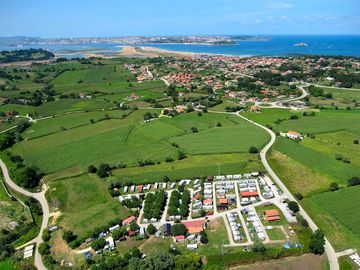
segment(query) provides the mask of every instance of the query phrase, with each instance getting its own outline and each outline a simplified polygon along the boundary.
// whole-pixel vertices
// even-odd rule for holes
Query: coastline
[[[118,54],[118,56],[127,57],[152,57],[167,56],[184,57],[207,56],[214,56],[231,57],[242,58],[251,57],[251,55],[237,55],[225,54],[203,53],[196,52],[180,51],[175,51],[162,49],[154,47],[146,46],[125,46],[118,47],[122,49],[121,50]]]

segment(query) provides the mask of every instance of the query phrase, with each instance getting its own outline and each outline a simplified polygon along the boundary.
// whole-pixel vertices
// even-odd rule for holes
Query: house
[[[229,98],[235,98],[236,96],[236,92],[232,91],[231,90],[228,94]]]
[[[288,138],[298,140],[296,139],[301,139],[303,138],[300,133],[299,133],[295,131],[288,131],[286,134],[286,135]]]
[[[183,235],[177,235],[179,236],[175,236],[175,242],[178,243],[183,243],[185,240],[185,236]]]
[[[200,220],[184,221],[181,223],[184,224],[187,229],[189,234],[196,234],[202,232],[206,227],[206,223],[204,219]]]
[[[219,204],[222,205],[228,205],[228,199],[226,198],[220,198],[219,200]]]
[[[258,192],[254,191],[243,191],[245,192],[241,192],[241,197],[246,198],[250,197],[254,197],[258,196]]]
[[[127,226],[132,222],[136,220],[136,217],[135,216],[131,216],[129,217],[124,220],[123,220],[122,224],[123,226]]]
[[[260,112],[261,110],[262,109],[258,106],[254,105],[250,107],[250,110],[253,112]]]
[[[141,193],[143,192],[143,185],[138,185],[138,192]]]
[[[273,209],[269,210],[265,210],[264,212],[266,219],[268,222],[275,221],[279,221],[280,219],[280,215],[278,211],[279,210]]]
[[[213,204],[213,200],[208,198],[209,199],[204,199],[203,202],[204,205],[212,205]]]
[[[171,234],[171,224],[169,223],[167,223],[163,225],[163,234],[166,238],[166,236],[170,236]]]

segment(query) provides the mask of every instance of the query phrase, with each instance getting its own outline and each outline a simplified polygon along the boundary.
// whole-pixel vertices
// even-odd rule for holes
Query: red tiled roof
[[[129,217],[124,220],[123,220],[122,224],[125,225],[127,225],[131,223],[131,222],[136,220],[135,216],[131,216]]]
[[[241,196],[243,197],[247,197],[258,196],[258,192],[241,192]]]

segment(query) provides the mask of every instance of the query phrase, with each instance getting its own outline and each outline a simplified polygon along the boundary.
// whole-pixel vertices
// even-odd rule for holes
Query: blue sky
[[[296,0],[290,1],[252,0],[113,0],[9,0],[0,0],[0,36],[9,36],[20,35],[46,37],[76,37],[99,36],[150,35],[213,34],[360,34],[360,0]]]

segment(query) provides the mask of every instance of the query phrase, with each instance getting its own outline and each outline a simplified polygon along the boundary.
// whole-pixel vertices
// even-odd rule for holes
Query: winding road
[[[46,190],[42,190],[41,192],[35,193],[30,192],[20,187],[11,180],[8,170],[4,162],[0,158],[0,165],[6,185],[17,192],[29,197],[33,198],[39,201],[41,205],[43,213],[43,217],[41,226],[40,231],[37,237],[26,244],[32,244],[32,243],[36,244],[35,257],[34,263],[38,270],[48,270],[43,263],[41,255],[40,255],[38,247],[43,242],[42,238],[42,234],[43,230],[47,228],[49,217],[49,207],[45,195]]]
[[[266,158],[266,155],[268,151],[272,146],[275,143],[276,137],[275,133],[271,130],[243,116],[239,113],[237,113],[238,116],[251,123],[265,130],[271,137],[270,142],[261,150],[260,155],[261,161],[267,171],[279,187],[290,200],[296,201],[295,197],[291,193],[276,174],[272,169],[269,164]],[[339,270],[338,258],[337,254],[332,246],[326,238],[325,247],[325,252],[327,256],[330,267],[330,270]],[[310,227],[312,231],[316,231],[318,228],[316,224],[312,220],[302,207],[299,204],[300,210],[300,214],[307,220]]]

